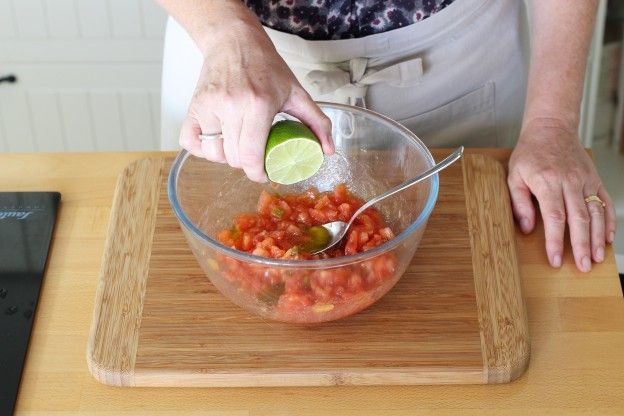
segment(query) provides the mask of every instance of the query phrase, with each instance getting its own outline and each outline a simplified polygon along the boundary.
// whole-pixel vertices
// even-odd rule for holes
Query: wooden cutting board
[[[349,318],[310,327],[268,321],[252,315],[231,303],[213,287],[194,259],[167,201],[166,182],[171,159],[145,159],[132,164],[120,176],[112,210],[87,353],[89,370],[102,383],[121,386],[284,386],[296,385],[506,383],[521,375],[529,362],[529,336],[516,255],[515,233],[503,166],[494,159],[478,154],[468,154],[457,164],[441,173],[439,198],[422,241],[405,275],[385,297],[363,312]],[[437,150],[434,154],[437,161],[450,152]]]

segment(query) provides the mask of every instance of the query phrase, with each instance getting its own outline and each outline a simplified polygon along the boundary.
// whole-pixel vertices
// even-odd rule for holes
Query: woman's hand
[[[532,232],[536,221],[535,209],[531,194],[537,199],[544,225],[547,256],[552,267],[560,267],[562,263],[564,232],[567,224],[576,265],[579,270],[586,272],[591,271],[591,260],[603,262],[605,242],[613,243],[616,224],[615,210],[611,199],[605,189],[592,161],[581,145],[575,129],[570,129],[555,121],[546,119],[533,121],[524,126],[520,139],[510,159],[508,182],[515,217],[523,233]],[[591,195],[596,195],[607,205],[603,208],[598,202],[585,203],[584,199]]]
[[[204,38],[200,48],[204,54],[205,60],[179,139],[181,146],[193,154],[217,162],[227,163],[233,167],[242,168],[250,179],[259,182],[266,181],[264,166],[264,156],[266,140],[275,115],[279,112],[285,112],[298,118],[317,135],[326,154],[333,153],[330,121],[301,86],[287,65],[279,55],[255,16],[248,16],[249,11],[245,9],[240,17],[219,30],[215,29],[212,36]],[[202,134],[222,133],[223,139],[201,141],[198,136]]]

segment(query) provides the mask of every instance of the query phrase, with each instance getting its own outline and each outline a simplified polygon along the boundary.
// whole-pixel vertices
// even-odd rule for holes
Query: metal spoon
[[[360,207],[353,215],[347,223],[340,221],[335,221],[321,225],[329,231],[330,241],[328,245],[321,249],[312,252],[313,255],[327,250],[338,244],[345,236],[349,228],[357,217],[368,208],[374,204],[407,188],[428,178],[438,172],[444,169],[459,159],[463,155],[464,147],[460,146],[450,155],[440,162],[421,174],[409,180],[370,200]]]

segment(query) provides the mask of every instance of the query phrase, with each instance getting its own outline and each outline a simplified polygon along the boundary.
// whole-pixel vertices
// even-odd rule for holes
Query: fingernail
[[[584,256],[581,261],[581,267],[583,272],[589,272],[591,269],[591,261],[588,256]]]
[[[615,238],[615,234],[612,230],[609,234],[608,238],[608,242],[610,243],[614,243],[613,242]]]
[[[602,262],[604,259],[604,247],[598,247],[596,250],[595,257],[596,255],[596,261],[598,262]]]
[[[553,256],[552,261],[552,266],[556,268],[557,268],[561,267],[562,263],[561,255],[557,254]]]
[[[520,225],[521,228],[523,232],[528,233],[530,228],[530,223],[528,218],[521,218]]]

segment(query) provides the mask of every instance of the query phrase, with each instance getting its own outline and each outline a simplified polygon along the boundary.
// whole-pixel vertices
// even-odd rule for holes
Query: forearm
[[[156,0],[174,19],[184,27],[205,56],[207,51],[219,45],[229,38],[236,37],[243,39],[247,36],[257,36],[266,37],[258,18],[239,0]]]
[[[525,111],[523,126],[525,127],[538,120],[542,123],[552,123],[553,127],[560,127],[576,131],[578,126],[581,101],[589,47],[593,31],[598,0],[583,0],[579,1],[561,0],[533,0],[530,6],[532,19],[532,45]]]

